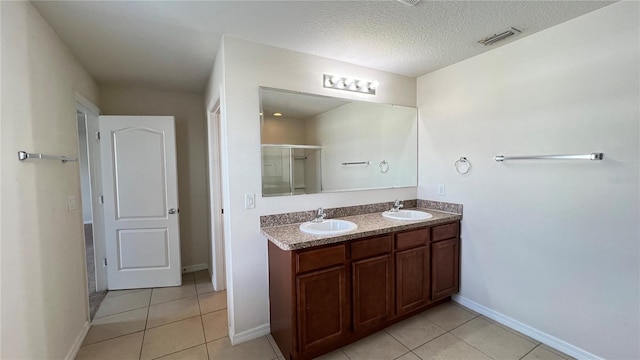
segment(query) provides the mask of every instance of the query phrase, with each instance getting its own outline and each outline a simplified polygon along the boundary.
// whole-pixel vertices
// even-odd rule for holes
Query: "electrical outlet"
[[[255,208],[255,194],[245,194],[245,209],[251,209]]]
[[[68,199],[68,210],[69,212],[73,211],[77,209],[77,201],[75,196],[69,196]]]
[[[445,196],[445,185],[443,184],[438,184],[438,195],[441,196]]]

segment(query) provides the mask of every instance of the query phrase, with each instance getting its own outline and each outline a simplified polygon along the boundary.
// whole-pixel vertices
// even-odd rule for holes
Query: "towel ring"
[[[458,173],[462,174],[466,174],[470,171],[471,167],[471,164],[466,157],[460,157],[459,159],[455,161],[454,166],[454,167]]]
[[[384,161],[380,162],[379,167],[381,173],[387,173],[389,170],[389,166],[388,162],[385,161],[387,160],[382,160]]]

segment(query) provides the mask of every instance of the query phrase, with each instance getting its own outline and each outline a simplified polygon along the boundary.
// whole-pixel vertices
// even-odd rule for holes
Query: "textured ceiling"
[[[33,4],[90,73],[101,83],[146,86],[175,91],[202,92],[208,79],[222,34],[274,46],[321,56],[399,74],[416,77],[527,36],[612,3],[608,1],[423,1],[412,7],[393,1],[39,1]],[[523,33],[488,47],[478,44],[478,40],[504,30],[512,25]]]

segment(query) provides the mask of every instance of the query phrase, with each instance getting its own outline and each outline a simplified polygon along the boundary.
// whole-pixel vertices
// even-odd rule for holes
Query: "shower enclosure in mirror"
[[[297,195],[314,193],[417,186],[417,109],[408,107],[351,100],[262,87],[260,91],[261,115],[262,173],[263,196]]]
[[[297,145],[278,145],[268,144],[262,146],[262,192],[263,196],[268,196],[291,195],[320,192],[321,187],[320,158],[321,147]]]

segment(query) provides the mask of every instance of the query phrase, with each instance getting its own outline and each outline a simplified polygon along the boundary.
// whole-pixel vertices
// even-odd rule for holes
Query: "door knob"
[[[175,214],[180,211],[177,209],[172,208],[170,209],[169,209],[168,213],[171,214]]]

